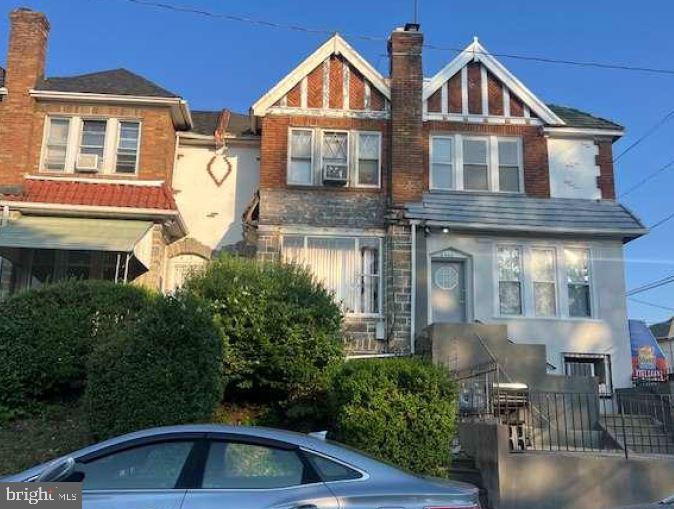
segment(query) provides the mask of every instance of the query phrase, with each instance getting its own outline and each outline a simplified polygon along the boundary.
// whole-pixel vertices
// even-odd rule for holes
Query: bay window
[[[465,138],[463,142],[463,167],[464,189],[469,190],[489,190],[489,180],[488,140],[476,138]]]
[[[533,292],[534,304],[534,311],[536,316],[553,316],[557,314],[556,293],[556,273],[555,250],[544,248],[535,248],[531,250]]]
[[[300,236],[289,235],[284,237],[282,251],[284,261],[304,266],[329,290],[334,292],[335,298],[341,305],[345,313],[376,315],[381,314],[381,239],[371,237],[354,237]]]
[[[48,122],[45,161],[44,163],[45,169],[52,171],[62,171],[65,169],[70,123],[70,118],[51,118]]]
[[[358,135],[356,178],[357,185],[364,186],[379,187],[380,183],[380,137],[379,133],[360,132]]]
[[[519,247],[515,246],[499,246],[497,250],[498,270],[498,275],[499,307],[501,315],[521,315],[523,311],[522,300],[522,276],[521,251]]]
[[[431,188],[443,190],[451,190],[454,186],[454,138],[447,136],[432,136],[430,142],[431,146],[430,159],[430,176]]]
[[[292,129],[290,137],[290,153],[288,169],[288,184],[312,185],[313,180],[312,171],[313,173],[313,131],[304,129]]]
[[[589,254],[588,249],[576,248],[568,248],[564,249],[567,271],[568,305],[569,317],[591,317],[590,281]]]

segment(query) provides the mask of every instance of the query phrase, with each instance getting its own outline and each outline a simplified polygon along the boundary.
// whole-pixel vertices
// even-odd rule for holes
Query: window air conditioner
[[[336,164],[326,163],[323,167],[323,182],[330,183],[340,185],[346,185],[348,181],[348,166],[345,164]]]
[[[80,172],[98,172],[99,158],[98,154],[90,154],[80,153],[77,157],[76,166],[76,170]]]

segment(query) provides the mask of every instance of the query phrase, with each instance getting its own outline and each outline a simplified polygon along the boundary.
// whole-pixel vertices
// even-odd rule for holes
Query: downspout
[[[413,356],[415,353],[416,319],[416,231],[417,221],[411,221],[411,301],[410,332],[410,352]]]

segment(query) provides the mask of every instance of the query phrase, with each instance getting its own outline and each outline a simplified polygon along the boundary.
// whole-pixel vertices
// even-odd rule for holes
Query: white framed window
[[[564,250],[567,278],[568,302],[568,313],[570,317],[592,317],[592,312],[591,294],[590,281],[591,277],[590,270],[590,254],[587,248],[564,248]]]
[[[349,133],[346,131],[337,131],[323,130],[321,138],[321,168],[323,184],[347,185],[349,178]]]
[[[65,170],[71,118],[61,118],[53,117],[48,119],[47,126],[45,152],[43,165],[45,170],[61,172]]]
[[[80,140],[75,167],[75,171],[97,171],[103,168],[104,162],[107,120],[95,119],[83,119],[80,136]]]
[[[522,315],[524,310],[522,300],[523,295],[522,286],[523,277],[522,264],[522,252],[520,246],[497,246],[497,255],[498,287],[499,313],[502,315]]]
[[[521,192],[522,184],[522,165],[521,144],[519,139],[507,139],[499,138],[497,142],[498,158],[498,190],[502,192],[510,192],[517,193]]]
[[[489,138],[484,138],[463,137],[463,186],[465,190],[482,190],[486,191],[490,189],[489,154]]]
[[[351,314],[381,316],[382,312],[382,279],[381,275],[382,259],[381,239],[377,237],[317,236],[285,235],[283,239],[282,254],[284,262],[300,264],[310,270],[325,287],[334,293],[335,298],[341,305],[345,313]]]
[[[313,182],[313,163],[314,141],[313,130],[307,129],[290,129],[290,135],[288,165],[287,180],[288,184],[301,185],[311,185]]]
[[[455,186],[455,174],[454,170],[455,164],[454,138],[451,136],[431,136],[430,143],[430,185],[431,189],[446,190],[452,190]]]
[[[356,148],[357,152],[356,181],[356,186],[367,187],[380,187],[381,161],[381,134],[377,132],[358,132],[357,135],[358,142]]]
[[[140,143],[140,123],[136,121],[120,121],[119,123],[116,153],[115,173],[136,173],[137,169],[139,145]]]
[[[600,394],[605,395],[612,395],[612,385],[611,362],[610,355],[606,354],[580,353],[563,353],[564,367],[564,374],[568,376],[581,377],[593,377],[597,379]]]
[[[531,273],[533,290],[534,312],[535,316],[555,316],[557,313],[557,284],[556,252],[554,248],[531,248]]]

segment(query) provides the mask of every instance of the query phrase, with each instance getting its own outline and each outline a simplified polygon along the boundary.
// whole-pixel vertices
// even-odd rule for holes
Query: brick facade
[[[610,199],[612,200],[616,198],[615,191],[614,170],[613,159],[612,142],[607,140],[596,141],[598,148],[597,162],[596,163],[600,169],[600,174],[597,178],[598,182],[598,186],[601,192],[601,197],[604,199]]]

